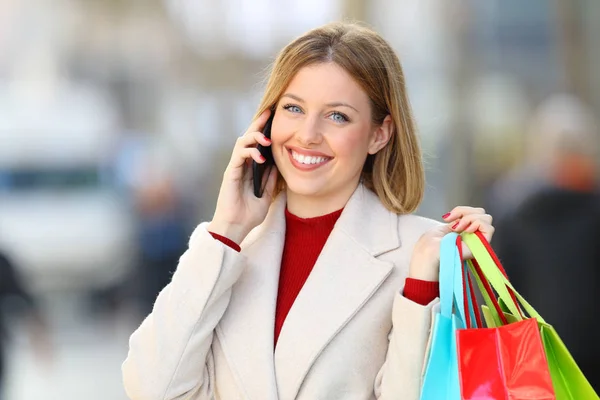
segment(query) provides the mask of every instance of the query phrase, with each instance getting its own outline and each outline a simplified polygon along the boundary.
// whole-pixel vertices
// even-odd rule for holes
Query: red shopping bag
[[[528,319],[523,321],[496,328],[469,329],[457,331],[457,347],[461,388],[461,397],[465,400],[489,400],[493,399],[528,400],[554,400],[555,396],[546,358],[536,319]]]
[[[504,324],[498,327],[473,329],[468,315],[466,319],[467,329],[457,331],[457,350],[462,400],[556,400],[544,347],[536,319],[531,318],[515,323],[509,324],[491,288],[487,277],[475,259],[471,263],[473,272],[477,274],[483,290],[487,292],[486,300],[491,300],[491,305]],[[495,266],[497,272],[504,274],[503,268]],[[467,298],[466,285],[463,285],[464,298]],[[517,300],[511,290],[509,299]],[[460,241],[456,243],[462,248]]]

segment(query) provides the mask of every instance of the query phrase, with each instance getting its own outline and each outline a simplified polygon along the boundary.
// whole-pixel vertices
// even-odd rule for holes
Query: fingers
[[[261,131],[272,112],[269,110],[265,110],[256,120],[252,122],[245,134],[237,139],[229,166],[233,168],[241,167],[245,164],[249,166],[251,164],[251,160],[255,160],[258,163],[263,163],[265,160],[256,147],[258,143],[263,146],[271,146],[271,140],[264,135]]]
[[[271,140],[265,137],[263,133],[256,131],[248,131],[247,133],[237,139],[236,143],[235,148],[246,147],[255,147],[257,143],[266,146],[271,146]]]
[[[495,229],[491,224],[479,219],[476,219],[470,223],[462,232],[469,232],[470,233],[474,233],[479,230],[481,232],[488,242],[491,242]],[[462,243],[463,259],[471,259],[473,256],[471,251],[466,244]],[[461,231],[454,229],[459,234]]]
[[[474,214],[485,214],[485,209],[476,207],[458,206],[448,213],[443,216],[443,218],[446,222],[450,222],[455,221],[467,215]]]
[[[247,132],[261,132],[268,119],[271,114],[271,110],[267,109],[255,120],[251,123],[249,127]]]
[[[464,229],[464,233],[465,232],[473,233],[477,231],[480,231],[488,241],[491,241],[493,235],[496,229],[490,224],[484,222],[480,220],[476,220],[471,223],[468,227]]]
[[[230,166],[235,168],[243,166],[246,162],[252,159],[258,163],[265,163],[265,158],[261,154],[257,147],[251,147],[249,148],[243,148],[235,152],[235,153],[230,162]]]
[[[475,223],[482,222],[491,226],[493,221],[492,215],[486,214],[468,214],[455,221],[451,226],[454,231],[458,231],[460,232],[464,231],[469,227]]]
[[[460,206],[453,209],[453,210],[442,217],[447,224],[445,226],[445,230],[460,233],[464,232],[473,233],[479,230],[489,242],[491,240],[495,230],[492,224],[493,220],[492,216],[486,213],[486,212],[483,208]],[[472,258],[472,253],[468,247],[463,242],[462,246],[463,256],[464,260]]]
[[[259,132],[250,132],[237,139],[230,163],[230,167],[239,167],[244,165],[244,163],[250,163],[251,159],[252,159],[259,163],[263,163],[265,160],[256,146],[259,143],[264,146],[271,146],[271,141]]]
[[[493,217],[485,212],[484,208],[465,207],[461,206],[455,208],[449,213],[443,216],[443,219],[447,222],[451,230],[458,233],[465,232],[473,233],[479,230],[489,242],[494,234],[495,229],[493,226]]]

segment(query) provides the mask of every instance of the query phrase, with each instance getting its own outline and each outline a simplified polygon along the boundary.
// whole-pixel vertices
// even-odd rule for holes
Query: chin
[[[294,179],[287,181],[286,179],[286,185],[288,191],[300,196],[308,196],[313,197],[322,196],[326,190],[323,190],[329,186],[325,183],[305,180]]]

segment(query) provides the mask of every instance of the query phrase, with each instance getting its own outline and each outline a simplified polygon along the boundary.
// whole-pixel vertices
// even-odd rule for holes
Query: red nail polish
[[[452,229],[456,229],[460,222],[460,221],[456,222],[452,227]]]
[[[443,215],[442,218],[443,219],[444,219],[448,218],[451,214],[452,213],[447,213]]]
[[[269,142],[269,144],[273,142],[268,138],[265,136],[265,140],[266,140],[268,144]]]
[[[265,161],[267,159],[262,155],[260,155],[260,159],[261,161]]]

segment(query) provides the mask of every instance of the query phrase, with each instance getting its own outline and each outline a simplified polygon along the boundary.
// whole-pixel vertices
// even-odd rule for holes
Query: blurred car
[[[64,290],[98,290],[117,284],[132,268],[134,253],[134,215],[110,173],[110,164],[118,134],[115,113],[110,101],[95,88],[58,83],[52,93],[39,92],[26,84],[27,91],[0,87],[0,248],[11,255],[35,291]]]
[[[52,168],[0,170],[0,248],[6,249],[13,257],[31,283],[39,290],[68,289],[78,288],[87,290],[111,285],[123,277],[131,267],[133,254],[133,223],[131,214],[121,198],[96,166],[77,166],[69,168]]]

